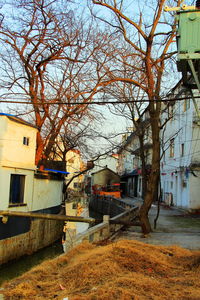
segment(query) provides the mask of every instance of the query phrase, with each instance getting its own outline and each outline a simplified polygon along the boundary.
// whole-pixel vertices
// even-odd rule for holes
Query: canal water
[[[24,256],[16,261],[12,261],[1,266],[0,267],[0,287],[4,281],[10,280],[21,275],[29,270],[33,267],[41,263],[45,260],[54,258],[58,256],[63,253],[64,253],[61,239],[55,243],[30,255]],[[76,223],[77,234],[82,232],[88,229],[89,225],[88,223]],[[90,210],[89,214],[90,217],[98,219],[102,219],[102,216],[91,211]],[[88,216],[88,215],[87,211],[85,217]]]
[[[1,266],[0,267],[0,287],[4,281],[9,280],[10,280],[21,275],[33,267],[39,264],[43,261],[49,259],[55,258],[57,256],[63,253],[63,249],[62,245],[61,240],[60,240],[50,246],[47,247],[36,252],[31,255],[24,256],[16,261],[12,261]]]

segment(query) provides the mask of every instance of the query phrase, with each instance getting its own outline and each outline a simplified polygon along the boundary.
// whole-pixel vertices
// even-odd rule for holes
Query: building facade
[[[11,115],[1,113],[0,118],[0,210],[7,210],[15,212],[31,212],[59,214],[61,209],[63,180],[62,175],[55,172],[42,172],[37,170],[35,164],[36,136],[37,132],[37,128],[22,120]],[[9,217],[5,223],[0,216],[0,263],[4,263],[10,260],[35,251],[48,245],[59,238],[61,234],[63,225],[62,222],[47,220],[32,219],[23,217],[13,217]]]
[[[175,95],[183,100],[171,102],[167,105],[162,117],[162,122],[168,119],[168,121],[164,127],[161,135],[162,147],[161,151],[162,155],[161,164],[161,177],[162,199],[169,205],[173,205],[184,208],[193,210],[200,209],[199,191],[200,181],[200,121],[196,112],[192,98],[192,97],[188,90],[184,88],[179,83],[172,91],[171,96],[174,100]]]
[[[122,146],[118,152],[119,158],[117,171],[121,178],[122,193],[124,196],[135,197],[142,197],[143,193],[142,174],[142,168],[141,153],[142,151],[138,133],[142,131],[143,147],[143,151],[146,169],[148,168],[150,171],[151,165],[152,150],[151,132],[148,112],[145,110],[141,116],[137,121],[137,126],[130,135],[123,136]]]

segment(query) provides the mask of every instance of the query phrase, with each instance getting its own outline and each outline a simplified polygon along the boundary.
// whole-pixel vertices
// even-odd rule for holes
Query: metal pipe
[[[27,217],[31,218],[35,218],[53,220],[64,221],[75,222],[92,223],[96,222],[94,218],[89,218],[74,216],[60,215],[50,214],[46,214],[29,212],[25,212],[9,211],[0,210],[0,217],[7,216]]]

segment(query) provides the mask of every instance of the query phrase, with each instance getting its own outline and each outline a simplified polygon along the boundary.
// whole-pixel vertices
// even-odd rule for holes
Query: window
[[[183,158],[184,154],[184,144],[185,143],[181,144],[181,155]]]
[[[174,105],[170,105],[169,108],[169,112],[168,116],[171,121],[173,120],[174,116]]]
[[[139,190],[137,191],[141,192],[142,183],[142,179],[140,177],[139,180]]]
[[[77,209],[77,203],[73,203],[72,205],[72,209]]]
[[[10,192],[9,203],[12,204],[22,204],[24,201],[24,193],[25,179],[25,175],[21,175],[11,174],[10,183]]]
[[[75,189],[81,188],[81,183],[77,182],[74,183],[74,188],[77,188]]]
[[[174,139],[171,139],[170,142],[170,157],[174,157]]]
[[[29,138],[27,137],[23,137],[23,145],[24,145],[28,146],[29,144]]]

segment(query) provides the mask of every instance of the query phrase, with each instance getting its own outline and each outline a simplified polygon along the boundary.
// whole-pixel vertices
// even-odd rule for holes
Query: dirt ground
[[[163,205],[160,208],[160,212],[159,217],[157,223],[156,229],[154,229],[154,220],[156,216],[157,212],[157,205],[152,205],[149,215],[153,231],[144,239],[141,234],[141,228],[133,226],[128,228],[124,231],[119,232],[116,239],[123,239],[136,240],[144,242],[149,244],[170,246],[168,245],[176,245],[187,249],[194,250],[200,250],[200,213],[189,213],[186,211],[178,209],[174,207],[170,207]]]
[[[193,251],[174,246],[161,246],[146,244],[142,242],[134,240],[119,240],[102,245],[97,245],[86,243],[81,244],[67,253],[55,259],[47,261],[29,271],[22,276],[15,279],[4,284],[1,293],[4,294],[5,299],[31,299],[37,300],[46,299],[92,300],[111,300],[117,299],[124,300],[135,299],[161,300],[163,299],[200,300],[200,282],[199,278],[200,270],[200,251]]]

